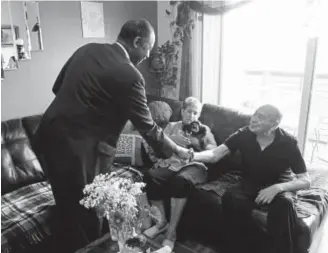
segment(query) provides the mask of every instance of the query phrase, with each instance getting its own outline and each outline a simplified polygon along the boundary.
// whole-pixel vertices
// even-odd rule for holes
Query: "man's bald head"
[[[278,108],[272,105],[267,104],[259,107],[252,116],[250,122],[250,130],[258,134],[271,132],[272,131],[276,129],[281,121],[282,117],[282,113],[280,112]]]
[[[131,44],[136,37],[139,37],[143,39],[149,40],[151,36],[153,36],[154,32],[154,28],[152,26],[148,21],[144,19],[139,19],[141,20],[131,20],[126,22],[122,27],[117,39],[125,42]]]
[[[280,122],[282,118],[282,114],[278,108],[272,105],[268,104],[264,105],[263,105],[258,108],[257,111],[261,111],[264,114],[271,120],[275,122],[280,123]]]

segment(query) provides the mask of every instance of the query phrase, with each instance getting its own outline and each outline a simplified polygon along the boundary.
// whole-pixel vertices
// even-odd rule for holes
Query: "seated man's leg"
[[[245,250],[246,244],[250,243],[246,237],[249,235],[249,222],[251,222],[251,213],[255,206],[255,200],[257,192],[248,182],[242,181],[236,185],[226,190],[222,198],[222,203],[223,213],[225,217],[225,221],[224,228],[227,232],[227,236],[226,240],[228,244],[227,247],[232,248],[237,250],[237,252],[241,249]]]
[[[271,247],[273,253],[298,253],[297,244],[295,235],[298,233],[297,229],[300,229],[299,223],[300,221],[295,210],[293,197],[295,193],[289,192],[283,192],[285,193],[278,194],[269,205],[268,217],[267,220],[268,232],[272,243]],[[305,248],[305,252],[307,252]]]

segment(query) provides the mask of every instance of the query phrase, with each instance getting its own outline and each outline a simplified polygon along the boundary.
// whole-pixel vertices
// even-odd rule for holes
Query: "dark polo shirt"
[[[296,139],[281,128],[277,128],[274,141],[262,151],[256,139],[256,135],[248,129],[248,126],[240,129],[229,137],[225,142],[225,144],[229,149],[233,153],[239,150],[241,154],[242,158],[244,178],[252,183],[255,187],[262,188],[278,183],[290,181],[294,178],[292,171],[296,174],[304,173],[307,171],[305,163],[297,144]]]

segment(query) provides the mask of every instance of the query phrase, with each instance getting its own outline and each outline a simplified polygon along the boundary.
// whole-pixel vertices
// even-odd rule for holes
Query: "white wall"
[[[1,83],[1,121],[13,118],[43,113],[54,97],[51,90],[54,82],[62,66],[73,52],[80,46],[86,43],[93,42],[98,42],[111,43],[115,41],[121,27],[127,20],[134,19],[144,18],[148,19],[153,26],[157,29],[157,1],[112,1],[104,2],[105,32],[105,38],[99,39],[86,39],[82,37],[80,5],[80,1],[71,1],[67,2],[59,1],[40,1],[39,3],[44,47],[44,51],[32,52],[32,61],[19,61],[19,70],[9,71],[5,71],[5,79]],[[147,73],[148,66],[146,61],[140,68]],[[147,78],[151,80],[151,76],[146,73],[144,74],[147,84]]]
[[[169,17],[167,17],[165,9],[170,10],[170,8],[169,1],[158,1],[157,8],[157,13],[158,13],[157,17],[157,21],[158,41],[158,45],[162,45],[163,44],[168,40],[170,40],[172,36],[170,30],[170,23],[171,21]]]

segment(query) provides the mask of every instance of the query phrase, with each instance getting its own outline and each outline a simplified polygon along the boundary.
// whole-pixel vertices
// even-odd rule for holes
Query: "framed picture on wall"
[[[19,30],[18,26],[13,26],[13,30],[11,26],[12,25],[2,25],[1,28],[1,45],[5,46],[8,45],[14,45],[14,41],[19,38]]]
[[[81,1],[81,9],[82,29],[82,33],[84,38],[104,38],[105,36],[104,19],[103,7],[103,3],[99,2],[95,2]]]

